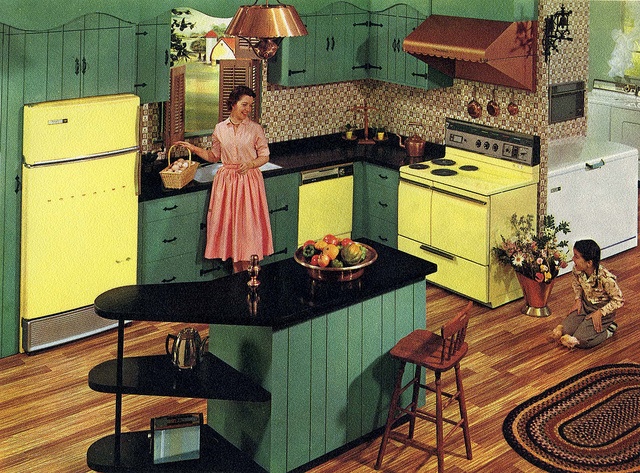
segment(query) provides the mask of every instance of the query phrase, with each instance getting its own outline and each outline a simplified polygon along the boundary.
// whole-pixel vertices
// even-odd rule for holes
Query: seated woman
[[[597,243],[592,240],[581,240],[574,243],[572,259],[574,263],[572,287],[576,297],[570,313],[553,331],[553,338],[569,348],[589,348],[594,347],[613,335],[617,328],[617,324],[614,320],[617,309],[623,306],[624,300],[622,293],[617,284],[615,276],[600,264],[601,251]]]

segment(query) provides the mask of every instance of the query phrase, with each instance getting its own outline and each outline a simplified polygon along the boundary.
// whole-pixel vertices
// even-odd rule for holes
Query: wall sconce
[[[564,4],[562,4],[560,10],[549,16],[545,17],[545,27],[543,41],[543,45],[545,58],[545,62],[548,62],[552,50],[557,52],[558,48],[557,43],[564,40],[573,41],[573,39],[570,35],[569,26],[569,16],[572,14],[572,10],[566,10]]]
[[[283,37],[306,36],[308,33],[294,6],[281,4],[278,0],[278,5],[270,5],[267,0],[265,5],[257,5],[258,0],[252,6],[240,6],[226,29],[225,34],[246,38],[259,38],[257,45],[247,40],[257,56],[263,60],[267,60],[275,55]]]

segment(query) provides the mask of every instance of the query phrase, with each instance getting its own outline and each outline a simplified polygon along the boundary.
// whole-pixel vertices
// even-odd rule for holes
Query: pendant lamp
[[[252,6],[240,6],[224,33],[244,38],[259,38],[257,44],[249,42],[257,56],[264,60],[274,57],[282,38],[287,37],[304,36],[308,33],[294,6],[281,4],[278,0],[278,5],[269,5],[269,0],[265,0],[265,5],[257,5],[258,0]]]

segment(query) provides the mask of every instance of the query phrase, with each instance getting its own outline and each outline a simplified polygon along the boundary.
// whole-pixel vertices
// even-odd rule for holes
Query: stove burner
[[[452,176],[457,174],[457,171],[456,171],[452,169],[435,169],[431,171],[431,175],[432,174],[440,176]]]
[[[415,164],[410,164],[408,167],[411,169],[418,169],[420,170],[429,168],[429,166],[425,164],[419,163],[413,163]]]
[[[464,166],[460,166],[459,169],[465,171],[477,171],[479,168],[477,166],[473,165],[462,165]]]
[[[432,162],[437,165],[447,166],[451,166],[457,163],[455,161],[451,159],[441,158],[436,158],[438,159],[433,159]]]

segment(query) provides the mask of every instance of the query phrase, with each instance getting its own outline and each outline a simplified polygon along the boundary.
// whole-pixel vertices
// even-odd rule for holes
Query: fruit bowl
[[[373,263],[377,259],[378,255],[375,249],[368,245],[361,243],[358,243],[366,249],[366,255],[364,260],[357,264],[352,266],[347,266],[339,268],[335,267],[321,267],[309,264],[306,260],[302,253],[303,248],[301,247],[296,250],[294,254],[294,260],[306,269],[310,277],[316,280],[325,281],[336,281],[341,282],[354,280],[362,276],[365,268]]]

